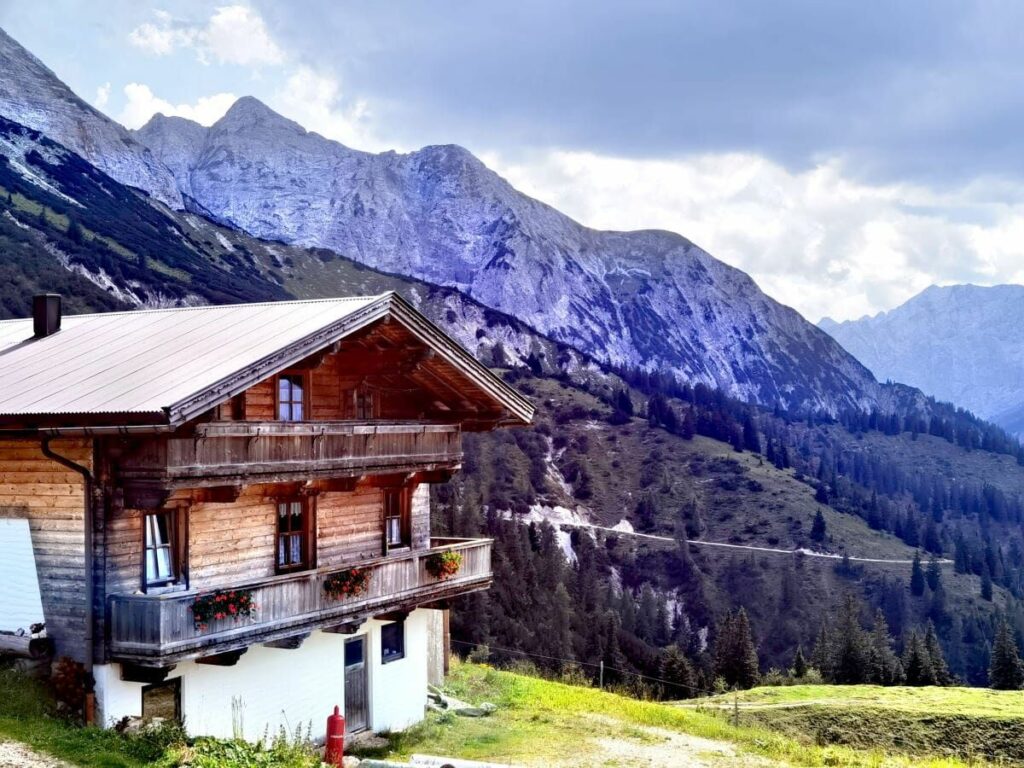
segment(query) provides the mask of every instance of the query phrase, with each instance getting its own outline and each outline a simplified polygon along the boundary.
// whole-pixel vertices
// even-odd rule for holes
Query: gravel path
[[[67,763],[50,757],[41,755],[20,744],[13,742],[0,742],[0,768],[71,768]]]

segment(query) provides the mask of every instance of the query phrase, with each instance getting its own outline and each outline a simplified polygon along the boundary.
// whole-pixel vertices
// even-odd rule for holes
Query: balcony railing
[[[110,596],[109,651],[114,659],[162,667],[180,660],[238,650],[257,643],[276,641],[317,629],[324,629],[385,612],[400,610],[486,588],[491,582],[491,540],[433,539],[430,548],[348,565],[371,571],[366,591],[358,596],[335,599],[324,593],[324,580],[347,567],[335,567],[230,585],[230,589],[250,589],[255,606],[252,615],[235,621],[229,619],[215,620],[204,628],[197,627],[190,608],[200,593],[195,591],[157,595],[126,594]],[[448,579],[438,581],[427,572],[425,561],[430,554],[450,550],[461,553],[462,559],[460,570]]]
[[[120,471],[122,479],[130,485],[133,481],[174,485],[192,484],[203,485],[265,479],[272,482],[300,472],[306,477],[329,476],[347,471],[403,471],[407,469],[452,467],[461,462],[461,432],[458,424],[426,424],[418,422],[214,422],[196,425],[194,435],[150,441],[123,459]]]

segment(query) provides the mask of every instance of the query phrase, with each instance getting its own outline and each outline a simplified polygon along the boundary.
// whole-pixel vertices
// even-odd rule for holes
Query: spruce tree
[[[816,512],[812,525],[810,535],[811,539],[817,542],[821,542],[825,539],[827,526],[821,509],[819,508]]]
[[[1017,646],[1008,623],[1003,618],[997,629],[992,650],[988,675],[990,688],[1001,690],[1017,690],[1024,687],[1024,665],[1020,658]]]
[[[907,641],[902,662],[907,686],[925,686],[934,685],[936,681],[929,654],[920,637],[916,631],[911,633],[909,640]]]
[[[834,645],[833,680],[838,684],[858,684],[866,681],[868,669],[868,649],[865,634],[860,624],[860,607],[854,595],[847,595],[841,608],[836,630]]]
[[[912,595],[918,597],[924,594],[926,582],[921,563],[920,552],[915,552],[912,568],[910,583],[910,590]]]
[[[820,629],[812,652],[811,661],[812,667],[818,670],[825,679],[831,682],[833,679],[834,639],[828,627],[823,623]]]
[[[941,568],[938,559],[933,555],[930,556],[926,571],[926,581],[929,588],[933,591],[937,591],[941,585]]]
[[[689,698],[696,695],[696,678],[692,665],[677,645],[673,645],[666,649],[662,655],[659,665],[659,677],[667,683],[666,695],[670,698]]]
[[[892,638],[889,632],[887,622],[883,611],[879,608],[874,615],[874,624],[869,641],[869,664],[870,670],[869,681],[881,685],[894,685],[902,682],[903,673],[901,665],[892,647]]]
[[[936,685],[948,686],[954,682],[953,676],[950,674],[946,660],[933,623],[929,620],[923,642],[929,657],[934,679]]]
[[[986,601],[992,601],[993,597],[993,584],[990,570],[987,564],[983,568],[981,576],[981,583],[980,594],[982,599]]]
[[[731,687],[746,689],[754,686],[759,678],[759,663],[754,641],[746,612],[742,608],[736,613],[729,613],[719,626],[715,643],[714,666],[714,678],[721,678]]]
[[[798,645],[794,658],[792,666],[792,673],[794,678],[801,679],[806,676],[808,669],[808,665],[804,655],[802,645]]]

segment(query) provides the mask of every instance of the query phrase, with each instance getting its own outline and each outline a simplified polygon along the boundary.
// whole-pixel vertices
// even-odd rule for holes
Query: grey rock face
[[[45,134],[49,138],[69,148],[121,183],[144,190],[158,200],[176,209],[183,208],[182,198],[172,175],[148,148],[132,138],[127,130],[92,107],[77,96],[42,63],[4,32],[0,31],[0,114],[16,122]]]
[[[932,286],[897,308],[871,317],[838,323],[826,318],[819,325],[869,367],[879,379],[890,379],[918,387],[926,393],[972,410],[976,415],[994,421],[1015,434],[1024,434],[1024,286],[1006,285],[988,287],[958,285],[947,287]]]
[[[550,207],[521,194],[461,146],[433,146],[408,154],[359,152],[311,133],[252,98],[244,98],[209,129],[178,119],[157,118],[135,133],[174,174],[181,189],[199,209],[262,238],[329,249],[379,269],[457,288],[487,305],[514,315],[541,331],[614,365],[672,370],[691,381],[719,387],[736,396],[766,404],[831,411],[874,402],[878,388],[868,371],[829,338],[794,311],[767,297],[747,275],[720,262],[678,234],[658,231],[602,232],[584,227]]]

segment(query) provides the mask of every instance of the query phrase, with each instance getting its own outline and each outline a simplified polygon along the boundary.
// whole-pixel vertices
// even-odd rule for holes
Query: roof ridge
[[[177,307],[170,307],[115,311],[111,312],[93,312],[70,315],[64,315],[65,319],[102,316],[107,317],[126,315],[137,315],[157,313],[183,312],[193,310],[207,310],[211,309],[291,305],[357,301],[378,300],[396,292],[392,290],[378,294],[353,296],[328,297],[315,299],[301,299],[259,302],[243,302],[231,304],[207,304]],[[32,321],[32,316],[0,320],[0,324]]]

